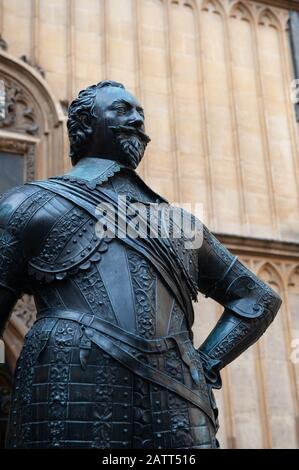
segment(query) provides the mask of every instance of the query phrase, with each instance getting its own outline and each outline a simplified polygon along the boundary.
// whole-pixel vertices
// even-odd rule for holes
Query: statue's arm
[[[2,336],[5,326],[14,307],[17,301],[22,295],[22,289],[25,273],[25,269],[26,263],[23,255],[22,240],[11,231],[7,221],[9,215],[8,211],[3,209],[3,205],[0,204],[0,337]]]
[[[266,330],[278,312],[281,302],[279,295],[247,268],[235,257],[204,227],[203,243],[199,251],[199,274],[198,285],[200,292],[220,303],[224,308],[224,312],[215,326],[199,349],[203,362],[208,382],[215,388],[220,388],[221,384],[220,370],[235,359],[250,346],[257,341]]]

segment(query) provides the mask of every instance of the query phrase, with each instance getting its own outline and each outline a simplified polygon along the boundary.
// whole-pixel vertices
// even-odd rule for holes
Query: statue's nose
[[[128,124],[129,125],[133,126],[137,128],[142,128],[144,124],[144,121],[142,117],[137,111],[138,110],[134,110],[134,111],[130,117]]]

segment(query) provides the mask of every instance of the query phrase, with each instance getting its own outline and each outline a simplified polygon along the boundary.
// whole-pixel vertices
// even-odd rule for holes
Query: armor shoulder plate
[[[29,275],[33,275],[39,280],[45,280],[50,283],[53,279],[60,280],[64,279],[69,274],[75,274],[79,269],[84,270],[89,268],[92,262],[96,262],[100,260],[101,254],[107,250],[110,239],[106,238],[98,238],[96,234],[96,219],[91,217],[88,213],[76,206],[64,201],[58,197],[59,203],[64,204],[64,210],[61,210],[59,216],[51,217],[54,212],[54,205],[57,205],[58,201],[52,201],[51,207],[43,209],[50,213],[46,226],[47,232],[42,239],[38,253],[30,257],[29,262]],[[31,234],[39,230],[45,216],[43,212],[32,221]]]
[[[37,206],[40,199],[40,195],[47,192],[35,187],[27,185],[23,185],[11,189],[0,196],[0,226],[4,227],[5,226],[8,230],[16,235],[21,234],[23,228],[29,219],[31,210]],[[46,196],[50,197],[49,192]]]

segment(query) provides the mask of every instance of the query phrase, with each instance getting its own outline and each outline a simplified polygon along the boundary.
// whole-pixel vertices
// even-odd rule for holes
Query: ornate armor
[[[11,191],[2,197],[0,205],[0,284],[2,292],[10,292],[16,299],[25,292],[34,296],[37,310],[37,320],[26,336],[23,350],[17,364],[16,377],[7,442],[8,447],[34,448],[47,447],[142,448],[216,448],[217,410],[211,388],[221,386],[220,369],[229,363],[258,338],[273,319],[281,302],[277,294],[245,267],[204,227],[202,246],[196,249],[186,249],[182,238],[154,239],[97,237],[95,209],[98,202],[104,200],[114,204],[118,195],[126,194],[133,201],[147,203],[166,202],[147,187],[134,171],[108,160],[102,160],[95,178],[88,180],[71,174],[25,185]],[[193,346],[191,329],[193,321],[192,301],[199,291],[225,306],[224,314],[201,348],[197,351]]]

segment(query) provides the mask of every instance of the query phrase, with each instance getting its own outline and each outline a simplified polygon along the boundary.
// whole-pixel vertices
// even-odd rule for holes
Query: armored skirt
[[[7,448],[129,448],[216,448],[217,444],[214,427],[204,412],[177,394],[153,382],[140,378],[93,343],[89,348],[87,361],[82,360],[82,326],[71,320],[39,319],[27,334],[23,350],[17,363],[14,393],[12,399],[9,430],[7,437]],[[190,373],[182,362],[176,349],[172,349],[165,354],[155,354],[154,362],[164,361],[163,367],[167,373],[178,380]]]

